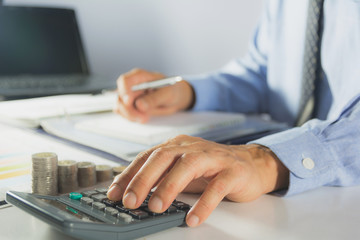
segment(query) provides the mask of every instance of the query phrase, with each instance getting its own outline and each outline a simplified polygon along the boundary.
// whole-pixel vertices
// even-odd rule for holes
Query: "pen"
[[[174,76],[176,77],[172,77],[158,80],[147,82],[142,83],[137,85],[132,86],[131,90],[134,91],[142,90],[159,88],[167,86],[176,84],[178,82],[182,81],[182,77],[180,76]]]

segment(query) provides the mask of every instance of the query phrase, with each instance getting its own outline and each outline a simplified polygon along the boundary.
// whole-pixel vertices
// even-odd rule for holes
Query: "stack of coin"
[[[97,165],[96,168],[96,174],[97,182],[102,182],[111,180],[113,177],[113,171],[111,167],[107,165]]]
[[[79,187],[87,187],[94,186],[96,183],[96,171],[95,164],[90,162],[79,162],[78,165],[78,179]]]
[[[127,167],[127,166],[120,165],[120,166],[113,167],[113,172],[114,176],[115,176],[123,172]]]
[[[78,182],[77,175],[78,171],[77,162],[72,160],[63,160],[58,162],[58,187],[59,193],[67,193],[72,192],[77,190],[78,186]]]
[[[58,171],[57,167],[58,159],[57,155],[55,153],[47,152],[37,153],[32,155],[32,192],[36,194],[47,195],[58,195]]]

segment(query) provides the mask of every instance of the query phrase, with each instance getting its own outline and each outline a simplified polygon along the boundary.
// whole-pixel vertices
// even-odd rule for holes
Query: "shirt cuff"
[[[191,110],[195,111],[214,110],[218,110],[219,106],[219,102],[223,102],[227,100],[223,97],[220,101],[217,101],[219,97],[218,90],[219,92],[218,85],[210,81],[209,76],[205,76],[201,75],[199,76],[188,76],[183,79],[185,79],[190,83],[193,88],[195,95],[195,102]]]
[[[283,191],[277,192],[277,194],[289,196],[322,186],[324,186],[334,180],[335,176],[335,161],[333,155],[330,150],[326,148],[324,142],[310,130],[305,128],[294,128],[286,131],[261,138],[249,143],[259,144],[267,147],[272,150],[275,154],[289,170],[290,172],[289,186],[287,191]]]

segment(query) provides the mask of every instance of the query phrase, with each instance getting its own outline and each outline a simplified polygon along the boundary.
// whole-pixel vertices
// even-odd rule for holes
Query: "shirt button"
[[[304,158],[302,161],[303,166],[307,169],[310,170],[312,170],[315,166],[315,165],[314,161],[310,158]]]

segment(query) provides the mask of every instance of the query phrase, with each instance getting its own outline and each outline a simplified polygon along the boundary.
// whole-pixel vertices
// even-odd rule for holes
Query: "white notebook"
[[[206,136],[207,139],[218,140],[220,132],[223,134],[239,127],[245,121],[245,117],[243,114],[235,113],[211,112],[181,112],[170,116],[152,117],[148,123],[144,124],[130,121],[116,114],[111,113],[102,115],[98,117],[93,117],[76,123],[75,128],[81,130],[112,137],[131,142],[149,145],[149,146],[157,144],[167,140],[180,134],[183,134],[202,137]]]

